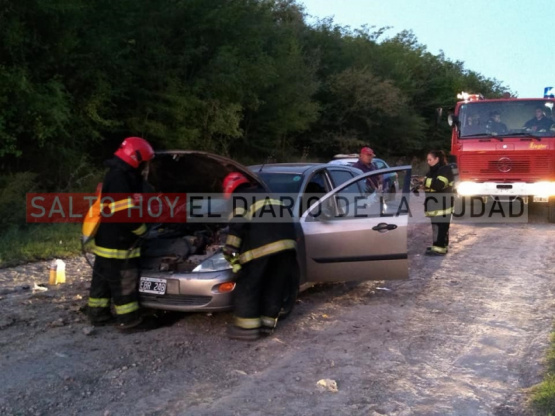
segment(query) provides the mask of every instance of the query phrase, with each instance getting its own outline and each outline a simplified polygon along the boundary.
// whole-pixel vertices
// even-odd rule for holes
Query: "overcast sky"
[[[543,97],[544,87],[555,86],[555,47],[552,38],[552,20],[555,16],[555,1],[551,0],[346,0],[297,0],[304,5],[307,13],[317,18],[333,17],[335,23],[356,28],[366,25],[378,28],[392,26],[384,35],[390,37],[403,30],[412,30],[420,43],[426,46],[428,51],[437,55],[442,49],[447,59],[463,61],[466,69],[473,70],[489,78],[495,78],[519,97],[524,98]]]

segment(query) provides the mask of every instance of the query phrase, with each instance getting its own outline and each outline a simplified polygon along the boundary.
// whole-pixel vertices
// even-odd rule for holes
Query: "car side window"
[[[347,187],[336,194],[335,198],[340,218],[370,217],[379,216],[381,207],[382,199],[380,193],[376,191],[373,187],[369,185],[369,177],[358,181]]]
[[[329,187],[327,184],[325,176],[323,171],[315,173],[310,179],[305,189],[305,193],[309,193],[322,194],[322,196],[329,191]]]
[[[391,173],[399,180],[399,188],[405,192],[385,192],[378,188],[371,186],[372,180],[382,175],[372,173],[356,176],[354,182],[345,187],[340,186],[321,202],[312,208],[305,218],[306,222],[319,221],[325,222],[336,220],[359,219],[407,215],[410,211],[408,206],[409,198],[408,192],[410,188],[411,170],[409,166],[401,166]]]
[[[374,160],[373,162],[377,170],[378,169],[383,169],[387,167],[385,163],[381,160]]]
[[[343,170],[329,169],[329,172],[333,182],[335,188],[336,187],[340,185],[353,178],[354,177],[352,173],[348,171]]]
[[[330,188],[326,180],[325,175],[323,171],[319,171],[314,174],[310,179],[306,186],[302,196],[303,200],[300,206],[300,216],[311,205],[317,201],[328,192],[329,192]]]
[[[350,180],[355,176],[352,172],[341,170],[329,170],[331,178],[334,183],[334,187],[337,187],[346,182]],[[356,182],[346,188],[344,192],[353,193],[361,193],[360,183]]]
[[[326,221],[332,219],[340,220],[344,219],[366,217],[375,217],[380,215],[383,199],[380,193],[376,192],[368,192],[368,177],[357,181],[338,192],[333,196],[326,199],[320,207],[319,206],[312,216],[311,220],[321,221]]]

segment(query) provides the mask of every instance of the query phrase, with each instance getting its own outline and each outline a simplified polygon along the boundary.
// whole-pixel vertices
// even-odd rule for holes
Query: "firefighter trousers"
[[[88,306],[89,316],[92,322],[101,322],[111,316],[111,308],[110,301],[112,299],[118,322],[122,324],[126,324],[135,321],[139,318],[138,288],[139,274],[139,258],[134,258],[122,260],[118,259],[105,258],[97,255],[95,259],[89,297]]]
[[[234,294],[234,325],[244,329],[254,329],[262,326],[275,327],[283,302],[285,288],[293,273],[297,273],[296,250],[286,250],[248,262],[243,265],[238,277]]]
[[[442,216],[430,217],[432,226],[433,236],[433,248],[442,249],[447,249],[449,242],[449,231],[452,214]]]

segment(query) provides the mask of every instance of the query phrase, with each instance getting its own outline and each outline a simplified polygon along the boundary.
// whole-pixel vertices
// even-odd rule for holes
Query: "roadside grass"
[[[15,226],[9,227],[0,236],[0,268],[13,266],[32,261],[45,260],[69,257],[78,254],[81,250],[80,242],[81,232],[81,224],[35,224],[22,228]]]
[[[548,416],[555,416],[555,332],[552,332],[551,337],[551,344],[546,358],[547,362],[547,371],[543,381],[530,389],[530,402],[535,415]]]

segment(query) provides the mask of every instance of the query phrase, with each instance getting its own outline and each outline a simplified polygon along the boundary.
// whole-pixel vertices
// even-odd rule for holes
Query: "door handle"
[[[395,224],[380,223],[378,224],[372,228],[372,230],[380,232],[384,232],[389,230],[393,230],[397,228],[397,225]]]

